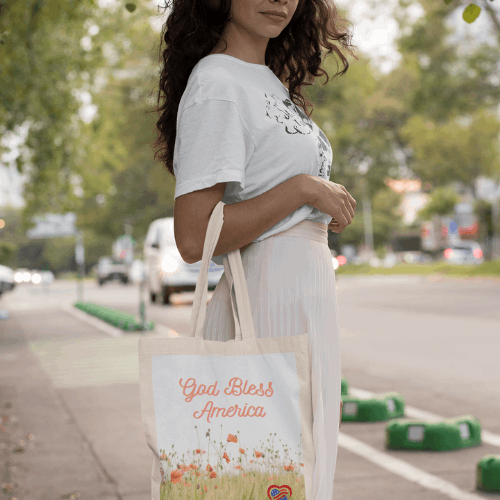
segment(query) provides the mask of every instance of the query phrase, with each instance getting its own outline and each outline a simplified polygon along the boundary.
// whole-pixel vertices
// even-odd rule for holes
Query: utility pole
[[[373,227],[371,205],[368,186],[367,173],[372,162],[372,158],[365,158],[359,163],[358,170],[361,175],[363,197],[362,201],[364,228],[364,237],[365,245],[372,257],[374,254]]]
[[[139,312],[141,323],[141,330],[144,331],[146,330],[146,315],[144,295],[146,276],[145,272],[145,268],[144,257],[142,260],[141,275],[139,289]]]
[[[493,228],[491,257],[493,261],[494,260],[500,258],[500,183],[497,184],[493,197],[492,204],[492,224]]]
[[[77,291],[77,298],[78,302],[83,302],[83,282],[85,275],[85,269],[84,248],[83,235],[81,231],[76,231],[75,235],[76,239],[75,252],[75,258],[78,268]]]
[[[143,265],[141,271],[141,275],[139,285],[139,316],[141,324],[141,330],[145,332],[147,328],[146,313],[146,307],[144,298],[145,284],[145,278],[144,257],[142,260]],[[130,271],[133,263],[133,259],[135,243],[132,236],[133,228],[132,224],[127,220],[124,224],[124,232],[127,237],[127,262]]]

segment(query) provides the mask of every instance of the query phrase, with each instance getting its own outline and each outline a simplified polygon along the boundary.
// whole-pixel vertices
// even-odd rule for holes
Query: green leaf
[[[136,5],[131,3],[127,3],[125,6],[126,9],[130,12],[134,12],[136,8]]]
[[[463,18],[466,22],[471,23],[475,21],[479,15],[481,11],[480,7],[474,4],[469,4],[466,8],[463,13]]]

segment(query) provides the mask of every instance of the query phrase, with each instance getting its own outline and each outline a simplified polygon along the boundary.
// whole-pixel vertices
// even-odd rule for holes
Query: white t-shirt
[[[176,180],[175,198],[190,192],[206,188],[222,182],[227,182],[222,200],[226,205],[253,198],[299,174],[310,174],[329,179],[332,160],[331,146],[326,136],[312,120],[307,117],[303,110],[292,102],[287,89],[268,66],[247,62],[225,54],[210,54],[200,60],[192,70],[179,105],[173,163]],[[328,225],[333,218],[310,205],[304,204],[254,240],[256,242],[290,228],[302,220],[311,220]],[[219,265],[223,265],[222,256],[215,256],[211,259]]]

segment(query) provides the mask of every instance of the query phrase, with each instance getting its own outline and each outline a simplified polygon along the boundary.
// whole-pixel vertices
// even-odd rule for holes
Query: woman
[[[345,65],[342,75],[348,70],[347,59],[329,40],[339,40],[348,50],[351,35],[338,27],[341,21],[331,0],[234,0],[216,5],[217,0],[179,0],[168,6],[171,12],[165,24],[163,62],[158,100],[165,100],[159,108],[157,154],[176,179],[174,218],[176,244],[184,260],[191,264],[200,260],[210,214],[221,199],[224,203],[224,223],[212,260],[223,265],[223,254],[240,249],[248,287],[257,338],[308,333],[312,365],[315,462],[313,494],[314,500],[326,500],[332,497],[341,409],[340,390],[340,354],[335,275],[327,240],[327,227],[339,234],[350,224],[355,212],[356,202],[344,187],[329,180],[332,158],[332,152],[328,139],[310,118],[300,87],[326,72],[320,68],[323,47],[339,56]],[[224,273],[208,305],[204,333],[206,339],[223,341],[234,338],[234,322],[227,280]]]

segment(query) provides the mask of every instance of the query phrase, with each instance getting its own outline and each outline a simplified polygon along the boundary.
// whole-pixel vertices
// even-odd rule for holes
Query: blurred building
[[[0,207],[8,206],[18,208],[23,207],[25,203],[22,195],[24,182],[23,178],[14,165],[8,165],[0,162]]]
[[[403,195],[403,199],[400,208],[403,218],[405,224],[410,225],[415,221],[417,212],[427,203],[430,195],[422,191],[422,183],[420,179],[391,179],[389,178],[385,180],[386,185],[394,191]]]
[[[28,134],[29,124],[24,125],[16,128],[16,132],[6,132],[0,128],[0,141],[2,145],[8,149],[0,155],[0,206],[9,206],[17,208],[23,207],[25,204],[23,196],[23,185],[26,180],[26,176],[21,175],[18,171],[16,165],[16,160],[21,153],[20,149],[24,143]]]

